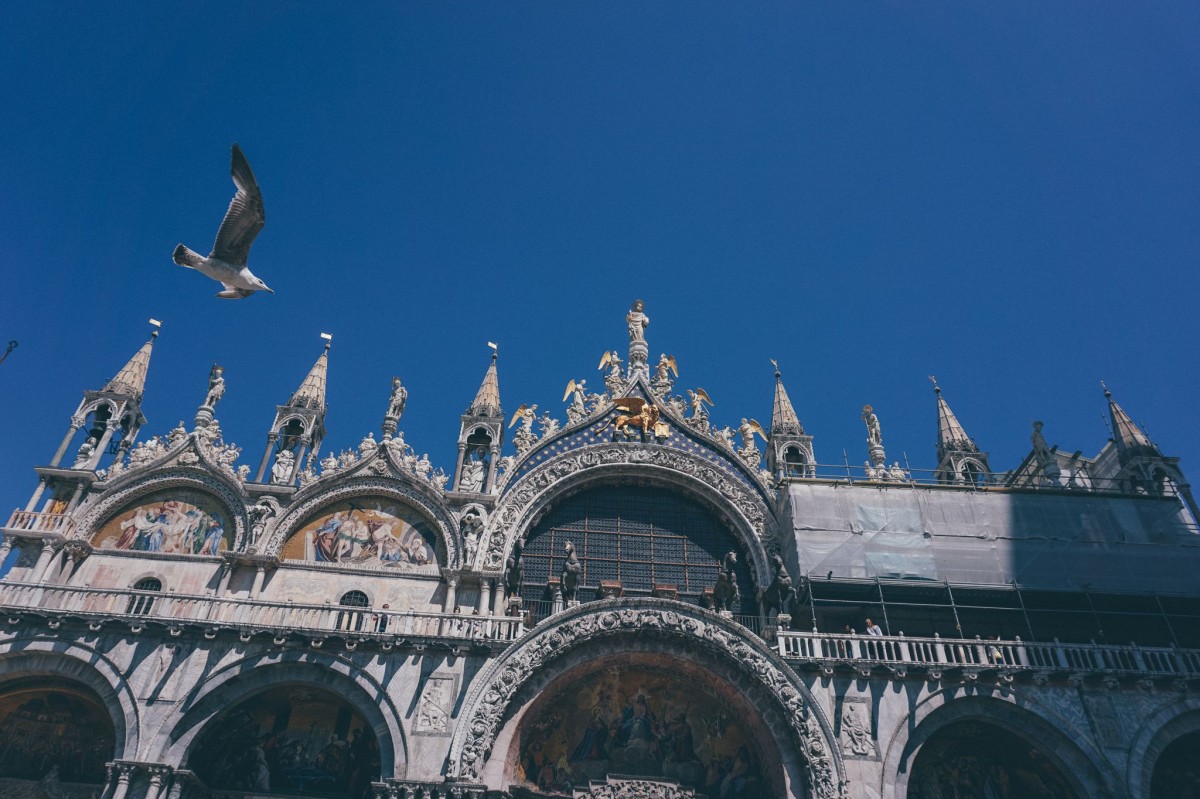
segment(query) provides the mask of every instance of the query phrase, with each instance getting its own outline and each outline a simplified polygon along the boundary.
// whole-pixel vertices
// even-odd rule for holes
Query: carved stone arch
[[[54,677],[81,684],[97,695],[110,715],[115,730],[116,750],[113,754],[113,759],[135,759],[139,751],[141,736],[141,716],[136,699],[120,668],[99,650],[82,644],[24,638],[8,641],[0,651],[0,692],[9,681],[30,677]]]
[[[495,423],[480,420],[463,426],[460,432],[459,442],[464,443],[476,432],[483,432],[491,439],[495,439]],[[494,441],[493,443],[499,443]]]
[[[464,702],[450,745],[449,777],[473,781],[494,768],[488,761],[500,753],[491,751],[502,729],[510,729],[517,711],[532,702],[539,687],[575,663],[579,654],[594,658],[598,652],[608,655],[625,651],[668,651],[674,647],[738,675],[762,705],[762,712],[780,723],[772,731],[784,757],[793,751],[796,756],[784,768],[798,768],[813,796],[823,799],[845,796],[845,772],[829,721],[804,685],[775,652],[736,623],[699,608],[668,600],[638,598],[584,604],[551,617],[492,662],[474,682]]]
[[[634,479],[641,484],[652,483],[674,489],[714,509],[729,521],[733,532],[750,554],[752,572],[758,586],[764,588],[770,581],[769,556],[779,549],[777,523],[771,510],[756,492],[726,476],[709,461],[686,452],[659,446],[621,443],[595,446],[563,453],[544,462],[507,487],[485,528],[486,552],[481,566],[488,570],[500,570],[515,541],[533,527],[551,504],[565,493],[592,483],[609,482],[614,479]]]
[[[1128,776],[1129,796],[1151,797],[1152,780],[1159,758],[1170,744],[1184,735],[1200,731],[1200,698],[1193,697],[1185,698],[1177,697],[1164,704],[1145,719],[1133,736],[1129,751],[1126,772]]]
[[[382,775],[386,778],[403,778],[409,761],[409,746],[403,728],[403,715],[384,686],[366,671],[348,659],[309,651],[286,651],[281,653],[249,656],[227,665],[203,679],[189,695],[175,704],[152,735],[147,736],[146,750],[150,760],[177,767],[186,766],[188,756],[201,732],[227,709],[271,688],[293,684],[305,685],[323,689],[347,701],[371,726],[379,745]]]
[[[113,415],[117,414],[120,409],[119,405],[115,400],[104,397],[97,397],[90,402],[86,403],[81,407],[76,416],[82,420],[86,421],[87,415],[93,413],[101,406],[105,405],[109,406]]]
[[[948,688],[929,695],[899,721],[886,741],[880,736],[884,754],[879,795],[884,799],[905,799],[908,795],[908,783],[914,763],[925,743],[935,734],[956,722],[975,721],[990,723],[1035,744],[1071,783],[1079,796],[1091,799],[1113,799],[1124,793],[1113,789],[1121,783],[1105,756],[1089,743],[1090,732],[1078,728],[1070,721],[1034,699],[1014,691],[954,696],[958,689]]]
[[[117,481],[112,489],[107,490],[93,503],[85,503],[80,510],[78,527],[74,537],[88,540],[114,514],[127,504],[152,493],[173,488],[185,488],[209,494],[227,510],[234,526],[233,549],[237,552],[246,546],[249,527],[244,498],[239,489],[235,490],[223,476],[204,469],[185,467],[169,467],[149,473],[139,471],[128,480]]]
[[[350,476],[334,484],[314,485],[299,493],[283,514],[278,517],[273,529],[268,534],[264,554],[279,556],[287,540],[298,531],[311,516],[325,506],[362,496],[377,496],[393,499],[415,510],[429,522],[440,538],[445,554],[447,568],[457,567],[460,556],[454,517],[439,497],[435,496],[431,487],[428,491],[414,482],[395,477]]]

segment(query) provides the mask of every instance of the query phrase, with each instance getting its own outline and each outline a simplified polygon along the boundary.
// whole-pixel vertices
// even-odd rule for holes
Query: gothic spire
[[[1105,396],[1108,401],[1114,439],[1119,451],[1123,457],[1142,453],[1159,455],[1158,449],[1149,438],[1113,398],[1111,392],[1102,381]]]
[[[331,344],[331,338],[326,341],[324,349],[300,386],[288,403],[289,407],[325,409],[325,394],[328,359],[328,354]]]
[[[772,360],[775,365],[775,377],[776,381],[771,426],[771,434],[780,433],[796,435],[804,435],[804,429],[797,416],[781,379],[781,373],[776,362]]]
[[[937,400],[938,420],[938,439],[937,454],[940,461],[948,451],[976,451],[976,447],[942,395],[940,387],[937,383],[936,379],[931,376]]]
[[[154,341],[159,334],[158,323],[152,320],[156,328],[152,333],[149,340],[140,348],[120,371],[102,389],[102,393],[109,393],[129,397],[140,401],[144,392],[145,382]]]
[[[468,409],[468,414],[478,416],[496,417],[502,415],[498,383],[497,362],[497,352],[494,348],[490,364],[475,398]]]

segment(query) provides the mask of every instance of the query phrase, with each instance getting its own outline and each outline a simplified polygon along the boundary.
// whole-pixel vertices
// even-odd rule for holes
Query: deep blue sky
[[[254,466],[277,403],[285,401],[320,351],[320,331],[332,331],[327,450],[351,446],[380,423],[393,373],[410,387],[406,438],[450,471],[459,421],[488,363],[487,339],[501,342],[501,391],[507,414],[525,401],[556,410],[568,379],[586,377],[599,387],[599,353],[627,347],[623,316],[634,296],[646,298],[652,355],[674,353],[683,373],[678,387],[704,386],[721,425],[748,415],[769,422],[774,356],[822,463],[865,460],[861,404],[876,405],[889,455],[931,469],[937,425],[930,373],[998,470],[1015,467],[1029,450],[1029,420],[1044,418],[1049,442],[1093,456],[1106,441],[1102,377],[1134,418],[1196,478],[1197,296],[1200,249],[1200,7],[1195,3],[387,3],[331,6],[244,3],[14,4],[0,29],[0,252],[7,280],[0,304],[0,339],[21,345],[0,368],[0,412],[7,421],[0,475],[9,507],[24,503],[85,388],[99,388],[148,336],[147,317],[164,319],[146,394],[147,437],[192,417],[214,359],[225,365],[229,389],[217,415]],[[267,219],[250,264],[278,293],[232,302],[215,299],[216,284],[170,263],[176,242],[207,253],[230,196],[229,144],[241,143],[264,191]]]

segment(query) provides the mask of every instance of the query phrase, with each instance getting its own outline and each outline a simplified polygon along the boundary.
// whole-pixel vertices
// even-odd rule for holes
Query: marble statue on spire
[[[627,326],[629,335],[629,373],[631,377],[635,374],[639,374],[645,379],[649,380],[648,355],[648,346],[645,336],[645,331],[649,324],[650,320],[644,312],[645,304],[641,299],[636,299],[626,317]]]

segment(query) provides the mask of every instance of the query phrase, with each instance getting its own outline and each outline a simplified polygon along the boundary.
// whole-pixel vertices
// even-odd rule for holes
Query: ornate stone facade
[[[644,303],[630,311],[628,365],[612,350],[600,361],[607,395],[588,394],[583,378],[568,383],[565,421],[518,412],[517,446],[506,449],[495,354],[459,431],[457,460],[447,472],[407,443],[400,425],[407,390],[394,380],[379,440],[370,432],[339,455],[317,456],[324,430],[326,350],[270,427],[267,448],[254,471],[222,437],[215,412],[225,379],[214,369],[196,423],[135,444],[149,344],[101,392],[88,392],[26,506],[7,521],[0,548],[0,739],[22,742],[0,758],[0,790],[112,799],[228,799],[277,795],[409,798],[556,797],[859,797],[889,799],[954,795],[1147,797],[1188,774],[1167,762],[1200,731],[1200,643],[1192,642],[1196,596],[1169,582],[1177,572],[1194,573],[1194,504],[1182,474],[1107,396],[1119,438],[1093,459],[1063,458],[1038,439],[1025,463],[1004,477],[946,466],[924,486],[915,471],[885,464],[878,419],[866,414],[870,463],[823,472],[776,369],[771,431],[746,416],[717,420],[694,389],[692,411],[675,391],[678,363],[664,353],[651,371]],[[1160,604],[1161,613],[1134,624],[1137,647],[1101,630],[1027,635],[1056,609],[1024,607],[1015,583],[1087,608],[1099,622],[1113,602]],[[1135,543],[1141,558],[1162,555],[1135,578],[1144,594],[1127,600],[1111,568],[1091,578],[1088,596],[1063,593],[1085,579],[1064,566],[1056,573],[1019,572],[1057,546],[1070,563],[1117,557]],[[45,726],[75,718],[99,730],[67,755],[43,746]],[[1009,604],[992,615],[959,616],[955,598],[986,583]],[[941,457],[975,448],[938,393]],[[567,550],[577,556],[577,582],[564,591],[561,566]],[[1043,480],[1051,460],[1081,479]],[[114,409],[137,416],[129,431],[109,424]],[[883,624],[864,636],[854,632],[868,614]],[[1035,528],[1041,518],[1056,519],[1053,538]]]

